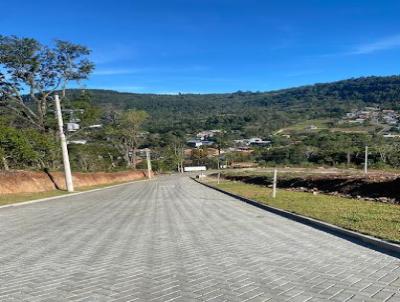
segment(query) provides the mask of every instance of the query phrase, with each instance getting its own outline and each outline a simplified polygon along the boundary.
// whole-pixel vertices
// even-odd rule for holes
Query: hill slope
[[[288,126],[299,121],[318,118],[336,118],[342,116],[346,111],[366,105],[378,105],[384,108],[400,109],[400,76],[390,76],[386,77],[366,77],[300,87],[268,92],[238,92],[226,94],[190,94],[168,95],[125,93],[107,90],[87,90],[91,94],[94,101],[99,105],[116,109],[130,109],[134,108],[147,111],[153,117],[147,127],[150,131],[162,133],[172,131],[192,132],[200,129],[221,128],[233,130],[239,130],[249,135],[267,135],[273,130]],[[81,90],[69,90],[68,95],[73,96],[79,94]]]

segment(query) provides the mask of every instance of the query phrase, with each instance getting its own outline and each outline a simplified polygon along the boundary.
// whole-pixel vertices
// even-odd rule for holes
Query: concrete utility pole
[[[367,176],[368,172],[368,146],[365,146],[365,153],[364,168],[364,174],[366,174]]]
[[[152,170],[151,163],[150,149],[146,149],[146,154],[147,166],[148,178],[150,179],[152,178],[151,175]]]
[[[62,152],[64,169],[66,186],[68,192],[72,192],[75,190],[74,189],[71,170],[68,151],[66,138],[64,133],[63,124],[63,120],[61,111],[60,100],[58,94],[56,94],[54,98],[55,108],[56,117],[58,122],[59,131],[59,135],[61,143]]]
[[[277,170],[275,167],[273,174],[273,186],[272,197],[275,198],[276,198],[277,181]]]

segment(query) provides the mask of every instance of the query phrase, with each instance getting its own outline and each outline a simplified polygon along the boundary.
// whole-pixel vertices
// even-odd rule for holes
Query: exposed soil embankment
[[[11,172],[0,172],[0,194],[26,193],[43,192],[58,189],[65,189],[65,185],[64,174],[60,172],[53,172],[47,173],[43,172],[21,171],[15,171]],[[75,187],[79,188],[80,187],[102,185],[120,182],[126,182],[145,178],[147,174],[143,171],[124,171],[122,172],[115,172],[73,173],[73,179]]]
[[[374,200],[383,202],[400,203],[400,178],[395,176],[372,176],[366,177],[353,175],[349,176],[331,175],[325,175],[297,177],[281,175],[278,179],[278,187],[283,188],[289,188],[295,190],[311,192],[318,192],[336,195]],[[265,176],[229,175],[224,175],[223,177],[230,180],[235,180],[253,184],[266,185],[271,185],[272,181],[271,177]]]

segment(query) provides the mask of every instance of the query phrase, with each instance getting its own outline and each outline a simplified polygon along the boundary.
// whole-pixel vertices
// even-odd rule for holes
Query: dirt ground
[[[395,172],[377,171],[369,171],[368,175],[364,175],[362,171],[354,169],[317,168],[313,169],[303,168],[278,168],[278,187],[297,191],[314,192],[314,194],[322,193],[377,201],[395,203],[400,203],[400,173]],[[225,171],[222,176],[231,180],[242,181],[248,183],[263,185],[272,185],[272,180],[271,173],[274,169],[270,168],[258,169],[246,169]]]
[[[27,193],[44,192],[58,189],[63,190],[65,189],[65,185],[64,174],[60,172],[50,172],[50,173],[31,171],[14,171],[10,172],[0,172],[0,194]],[[131,181],[147,177],[144,171],[123,171],[121,172],[113,172],[109,173],[105,172],[83,173],[73,173],[73,179],[75,187],[83,187],[108,184],[111,183]]]

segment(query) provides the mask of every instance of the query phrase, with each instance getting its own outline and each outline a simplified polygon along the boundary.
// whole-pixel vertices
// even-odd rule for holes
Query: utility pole
[[[272,197],[275,198],[276,198],[277,181],[277,170],[275,167],[273,174],[273,186]]]
[[[220,184],[220,178],[221,174],[222,173],[218,172],[218,179],[217,177],[218,181],[217,183]]]
[[[61,143],[63,161],[65,177],[66,187],[68,192],[72,192],[75,190],[74,189],[71,170],[68,151],[67,143],[63,127],[63,121],[60,103],[60,99],[57,93],[54,97],[55,109],[56,116],[58,123],[59,131],[59,135]]]
[[[365,153],[364,168],[364,174],[367,175],[368,173],[368,146],[365,146]]]
[[[153,178],[151,176],[152,169],[151,164],[150,149],[146,149],[146,155],[147,165],[148,177],[149,179]]]

